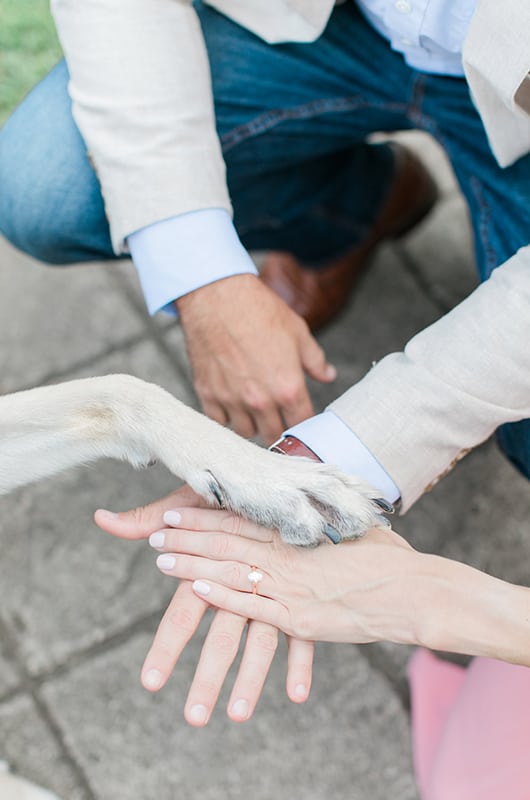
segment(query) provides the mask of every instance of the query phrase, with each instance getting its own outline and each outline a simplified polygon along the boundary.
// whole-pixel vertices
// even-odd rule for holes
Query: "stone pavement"
[[[106,462],[31,486],[2,499],[0,522],[0,755],[14,770],[57,792],[65,800],[172,800],[181,796],[206,800],[285,800],[293,796],[314,800],[331,797],[352,800],[414,800],[417,796],[412,773],[405,668],[408,648],[382,644],[361,647],[328,645],[318,647],[313,695],[305,706],[291,706],[284,696],[285,652],[279,652],[254,720],[242,725],[230,724],[225,715],[226,691],[207,729],[193,730],[183,722],[182,707],[201,643],[198,639],[185,653],[168,686],[156,697],[139,687],[138,673],[158,620],[174,588],[171,579],[161,577],[145,543],[124,543],[102,534],[92,523],[92,512],[98,505],[119,510],[159,497],[173,486],[173,478],[159,467],[138,473],[124,465]],[[130,263],[64,269],[46,268],[19,254],[2,241],[0,245],[0,389],[2,393],[76,377],[124,371],[161,384],[186,401],[194,403],[180,329],[166,319],[150,320],[146,315]],[[437,318],[473,288],[475,281],[466,213],[447,166],[435,145],[423,136],[406,135],[431,165],[441,185],[442,199],[427,222],[401,242],[382,249],[344,315],[320,339],[340,373],[335,387],[313,386],[314,400],[319,408],[364,374],[374,360],[399,347],[415,332]],[[527,485],[501,457],[490,442],[469,456],[432,494],[423,498],[395,527],[418,547],[466,561],[509,580],[527,582],[530,565],[528,541],[530,494]]]

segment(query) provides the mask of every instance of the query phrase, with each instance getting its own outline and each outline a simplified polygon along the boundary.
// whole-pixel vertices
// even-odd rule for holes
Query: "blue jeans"
[[[501,170],[491,154],[482,124],[463,79],[428,75],[411,69],[370,26],[351,2],[336,8],[323,36],[316,43],[268,45],[214,10],[197,2],[212,69],[217,126],[223,149],[236,227],[247,249],[288,249],[315,269],[365,237],[384,199],[393,174],[393,157],[388,146],[365,143],[370,132],[417,128],[430,132],[446,150],[468,205],[473,228],[477,267],[481,281],[530,239],[530,155]],[[0,131],[0,231],[16,246],[39,259],[55,264],[114,258],[99,183],[86,155],[86,148],[72,118],[67,88],[68,72],[62,61],[29,95]],[[499,441],[509,459],[530,478],[530,420],[499,428]]]

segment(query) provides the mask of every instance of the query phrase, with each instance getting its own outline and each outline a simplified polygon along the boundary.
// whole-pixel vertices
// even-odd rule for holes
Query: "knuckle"
[[[277,650],[278,644],[278,633],[272,630],[262,631],[255,636],[254,640],[258,648],[268,653],[273,653]]]
[[[128,512],[131,514],[135,524],[141,529],[146,529],[148,526],[149,517],[148,506],[140,506]]]
[[[247,407],[254,411],[263,411],[268,407],[269,403],[267,396],[259,386],[253,381],[247,381],[242,388],[242,397],[243,401]]]
[[[215,395],[209,382],[201,377],[196,377],[194,382],[196,391],[200,398],[204,401],[210,402],[215,399]]]
[[[221,525],[221,529],[228,534],[235,535],[237,536],[241,535],[242,523],[242,519],[238,516],[234,514],[228,514],[222,521]]]
[[[174,631],[184,631],[188,633],[193,632],[196,627],[196,619],[194,614],[190,611],[184,608],[175,608],[167,616],[166,621],[169,627]]]
[[[211,634],[210,643],[215,652],[226,656],[230,656],[234,655],[238,648],[238,639],[233,635],[225,631]]]
[[[314,627],[311,621],[306,615],[302,614],[296,620],[292,620],[292,627],[295,637],[306,641],[312,640],[314,633]]]
[[[210,537],[208,545],[208,555],[215,559],[223,559],[228,553],[230,545],[229,537],[224,534],[215,534]]]
[[[303,386],[301,381],[297,381],[290,380],[285,382],[278,393],[278,397],[280,404],[284,407],[291,407],[297,405],[301,399]]]
[[[222,580],[226,585],[231,586],[239,587],[242,578],[240,565],[236,563],[231,563],[224,566],[222,572]]]

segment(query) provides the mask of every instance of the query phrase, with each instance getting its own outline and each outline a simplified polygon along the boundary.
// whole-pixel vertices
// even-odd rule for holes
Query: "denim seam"
[[[353,97],[342,97],[340,98],[315,100],[305,104],[288,109],[273,109],[229,131],[221,137],[222,151],[227,152],[244,141],[264,133],[276,127],[283,122],[297,120],[308,119],[330,113],[345,113],[364,108],[371,108],[405,114],[407,108],[405,104],[397,103],[372,103]]]
[[[470,186],[478,205],[479,211],[479,221],[478,228],[481,242],[485,252],[487,269],[485,277],[487,277],[497,265],[497,259],[496,254],[491,245],[488,233],[491,221],[491,209],[484,196],[482,189],[481,183],[474,175],[470,181]]]

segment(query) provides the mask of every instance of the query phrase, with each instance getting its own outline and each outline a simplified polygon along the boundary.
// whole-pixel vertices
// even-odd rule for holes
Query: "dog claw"
[[[388,501],[384,498],[373,498],[372,501],[383,510],[386,514],[391,514],[395,513],[395,509],[393,504]]]
[[[340,535],[333,527],[329,525],[325,525],[323,529],[324,534],[330,539],[333,544],[339,544],[342,540]]]

